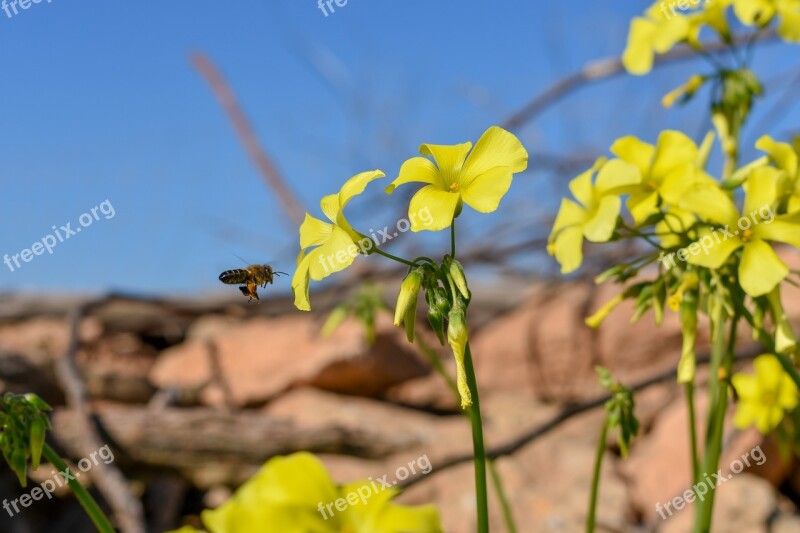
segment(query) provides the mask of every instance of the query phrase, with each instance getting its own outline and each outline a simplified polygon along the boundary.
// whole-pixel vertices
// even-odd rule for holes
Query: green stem
[[[603,424],[597,445],[594,467],[589,506],[586,524],[586,533],[593,533],[595,529],[596,511],[599,488],[600,475],[603,457],[605,452],[608,427],[608,421],[607,418],[603,420]]]
[[[489,528],[486,470],[486,462],[484,442],[478,390],[469,342],[466,342],[464,362],[467,383],[471,393],[473,403],[469,410],[469,414],[472,427],[475,474],[477,514],[477,527],[478,533],[488,533]]]
[[[451,257],[455,259],[456,253],[456,236],[455,219],[454,219],[451,225]]]
[[[460,396],[455,379],[447,372],[438,354],[424,341],[420,335],[415,335],[414,339],[428,361],[434,369],[445,381],[453,393],[457,404],[460,402]]]
[[[685,389],[688,413],[690,441],[690,448],[692,467],[692,477],[693,483],[697,483],[699,472],[699,461],[697,440],[694,393],[694,381],[685,383]]]
[[[106,516],[97,503],[85,488],[75,479],[67,479],[68,483],[73,492],[99,532],[104,533],[115,533],[115,530]],[[43,449],[43,454],[47,460],[61,472],[66,472],[68,467],[58,454],[45,442]]]
[[[728,382],[732,367],[732,356],[736,338],[737,314],[732,318],[729,338],[726,339],[725,330],[727,315],[724,310],[720,309],[714,322],[714,329],[709,382],[709,408],[704,461],[702,468],[703,476],[710,476],[717,471],[722,449],[722,444],[725,416],[728,399]],[[705,499],[699,503],[695,517],[693,533],[709,533],[711,526],[716,487],[712,487]]]
[[[517,531],[510,505],[503,488],[502,481],[498,470],[494,460],[487,459],[488,468],[500,503],[503,516],[506,527],[507,533],[517,533]]]
[[[417,263],[412,262],[402,258],[396,256],[382,250],[376,247],[373,252],[403,264],[414,267],[418,266]]]

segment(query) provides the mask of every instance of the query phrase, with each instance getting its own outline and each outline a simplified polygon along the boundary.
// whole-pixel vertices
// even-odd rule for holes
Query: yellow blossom
[[[741,22],[748,25],[767,26],[776,16],[781,18],[776,32],[785,40],[791,42],[800,42],[800,0],[733,0],[734,11]]]
[[[413,182],[427,184],[416,192],[410,201],[409,216],[412,231],[430,230],[436,231],[448,228],[465,204],[482,213],[489,213],[496,210],[501,200],[510,187],[513,175],[527,169],[528,153],[517,138],[509,132],[496,126],[492,126],[484,132],[473,149],[471,142],[455,145],[442,145],[424,144],[419,148],[422,155],[432,157],[434,161],[423,157],[415,157],[408,160],[402,165],[398,176],[385,190],[390,195],[398,185]],[[427,209],[431,213],[426,221],[415,215]]]
[[[778,426],[784,416],[785,411],[793,410],[798,405],[798,390],[796,385],[783,369],[780,363],[774,356],[766,354],[756,358],[754,362],[755,374],[735,374],[732,378],[732,383],[739,397],[739,402],[734,419],[734,424],[737,428],[744,429],[753,425],[763,434],[767,434]]]
[[[772,161],[783,173],[779,178],[777,194],[779,202],[786,201],[786,206],[788,213],[800,211],[800,166],[797,153],[792,145],[775,141],[768,135],[763,135],[756,143],[756,147],[767,153]]]
[[[667,52],[678,43],[687,38],[690,30],[690,23],[688,17],[679,13],[672,14],[664,10],[664,3],[660,9],[657,1],[646,11],[644,17],[637,17],[632,20],[628,35],[627,45],[622,57],[622,61],[627,71],[632,74],[641,75],[648,73],[652,68],[654,57],[656,53],[662,54]]]

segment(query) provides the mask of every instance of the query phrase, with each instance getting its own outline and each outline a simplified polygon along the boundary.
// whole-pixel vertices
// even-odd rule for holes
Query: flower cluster
[[[670,3],[659,0],[646,10],[643,16],[634,18],[631,23],[626,48],[622,58],[624,66],[630,73],[640,75],[648,73],[652,68],[655,55],[666,53],[679,43],[684,43],[699,51],[705,51],[699,39],[701,31],[706,27],[710,28],[726,43],[732,42],[729,19],[731,10],[740,23],[761,31],[777,20],[777,33],[786,42],[800,43],[800,0],[710,0],[691,3],[697,8],[687,11],[675,11],[675,2]]]

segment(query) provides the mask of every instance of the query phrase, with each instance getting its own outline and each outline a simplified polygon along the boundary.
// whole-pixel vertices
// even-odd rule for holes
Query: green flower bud
[[[416,269],[408,274],[401,284],[400,290],[395,311],[394,323],[395,327],[404,324],[409,343],[414,341],[414,330],[416,318],[416,313],[417,301],[423,277],[422,269]]]
[[[27,486],[27,463],[25,450],[22,448],[16,448],[11,454],[11,459],[10,466],[17,476],[20,483],[23,488]]]
[[[471,297],[462,265],[456,259],[449,257],[445,257],[445,265],[449,274],[457,288],[465,300],[469,301]]]
[[[461,399],[461,405],[462,409],[466,409],[472,405],[472,398],[467,381],[464,360],[468,333],[463,305],[455,305],[448,315],[448,324],[447,337],[455,358],[457,375],[457,386]]]
[[[39,464],[43,448],[47,426],[47,420],[42,416],[38,416],[31,422],[30,433],[30,442],[31,464],[33,470],[37,470],[39,468]]]
[[[695,289],[683,294],[683,299],[680,305],[680,320],[683,339],[681,357],[679,361],[677,380],[680,383],[690,383],[694,381],[696,366],[696,347],[697,325],[697,298]]]
[[[34,393],[28,393],[23,396],[27,402],[27,403],[35,407],[39,410],[48,412],[52,410],[52,407]]]

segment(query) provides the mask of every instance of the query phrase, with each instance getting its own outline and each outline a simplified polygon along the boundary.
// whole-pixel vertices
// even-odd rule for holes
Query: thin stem
[[[699,461],[697,441],[694,394],[694,381],[685,383],[685,389],[688,413],[689,427],[692,476],[693,483],[698,480],[699,472]]]
[[[414,267],[418,266],[417,263],[409,261],[405,259],[396,256],[382,250],[376,247],[373,251],[378,254],[403,264]]]
[[[115,533],[115,530],[108,519],[92,496],[89,493],[76,479],[68,478],[67,481],[74,494],[99,532],[104,533]],[[45,442],[43,449],[43,454],[47,460],[60,472],[66,472],[69,476],[68,467],[58,454]]]
[[[472,428],[475,475],[477,514],[477,533],[488,533],[489,529],[485,450],[478,390],[469,342],[466,342],[464,362],[467,383],[471,393],[473,403],[469,410],[470,419]]]
[[[450,254],[452,258],[455,258],[456,254],[456,234],[455,219],[454,219],[451,225],[451,252]]]
[[[506,529],[508,533],[517,533],[517,531],[510,505],[503,488],[502,482],[496,465],[495,460],[487,459],[488,468],[500,503]]]
[[[603,457],[605,452],[608,427],[608,418],[603,420],[603,424],[597,444],[592,483],[590,495],[590,499],[588,513],[586,523],[586,533],[593,533],[595,529],[596,511],[599,488],[600,475]]]
[[[504,489],[500,474],[493,460],[487,459],[487,463],[494,488],[501,506],[504,520],[508,533],[516,533],[517,531],[512,511]],[[454,395],[456,402],[460,402],[460,396],[455,379],[447,372],[438,355],[421,336],[415,335],[415,341],[418,346],[434,369],[444,380]],[[469,419],[469,412],[464,413]]]

